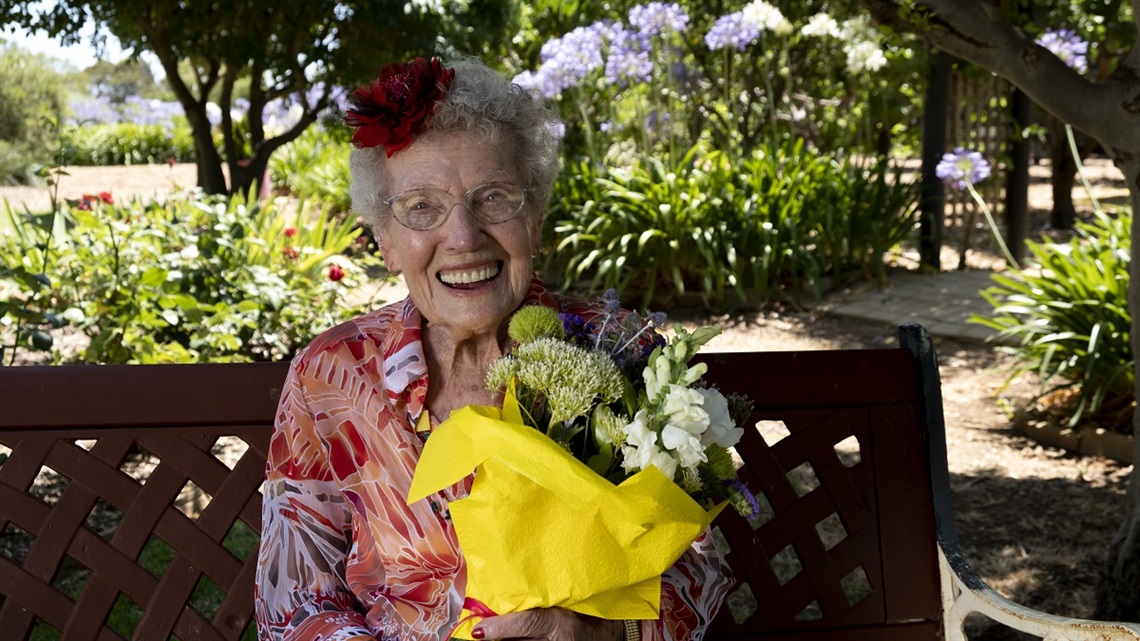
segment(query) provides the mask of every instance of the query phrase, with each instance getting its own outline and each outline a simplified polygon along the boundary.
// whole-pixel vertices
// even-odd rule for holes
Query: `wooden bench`
[[[0,452],[7,452],[0,474],[0,633],[2,639],[253,639],[253,582],[260,517],[260,485],[271,424],[286,364],[0,368]],[[712,639],[879,640],[961,639],[964,615],[976,610],[1012,627],[1049,639],[1140,639],[1140,626],[1058,618],[1024,609],[994,593],[970,569],[959,549],[951,510],[939,381],[935,357],[926,333],[914,325],[900,328],[900,349],[707,354],[711,378],[725,391],[746,391],[756,402],[753,418],[758,424],[739,445],[747,483],[762,499],[764,514],[753,524],[727,512],[716,524],[739,584],[707,636]]]

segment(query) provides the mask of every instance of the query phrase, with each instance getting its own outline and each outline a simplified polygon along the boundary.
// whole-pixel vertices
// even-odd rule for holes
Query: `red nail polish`
[[[479,628],[473,628],[472,633],[471,632],[473,638],[478,640],[479,639],[483,639],[485,633],[483,629]]]

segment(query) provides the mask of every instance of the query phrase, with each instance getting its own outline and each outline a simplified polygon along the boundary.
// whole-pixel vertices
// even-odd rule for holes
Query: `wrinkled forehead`
[[[488,140],[474,132],[463,131],[447,132],[430,131],[422,134],[410,145],[387,158],[384,191],[389,196],[413,189],[434,188],[461,193],[483,183],[497,181],[518,183],[519,173],[516,166],[513,145]]]

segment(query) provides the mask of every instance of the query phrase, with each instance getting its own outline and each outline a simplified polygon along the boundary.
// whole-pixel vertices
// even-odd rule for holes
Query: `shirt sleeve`
[[[641,638],[647,641],[695,641],[702,638],[734,582],[729,567],[716,547],[714,538],[707,529],[670,569],[662,575],[661,617],[656,620],[642,621],[640,625]]]
[[[295,359],[284,385],[271,440],[263,491],[262,532],[256,580],[255,609],[259,638],[280,641],[319,639],[326,641],[365,640],[373,639],[354,596],[344,581],[346,560],[352,540],[351,514],[330,470],[326,450],[316,432],[314,419],[305,399],[305,390],[299,378]]]

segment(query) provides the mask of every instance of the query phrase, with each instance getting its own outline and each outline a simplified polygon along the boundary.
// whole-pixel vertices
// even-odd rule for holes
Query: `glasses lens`
[[[503,222],[515,216],[522,209],[525,196],[522,188],[510,183],[489,183],[475,188],[470,193],[470,201],[471,209],[478,219],[490,223]]]
[[[447,215],[451,201],[450,195],[438,190],[424,189],[405,192],[392,199],[390,203],[395,218],[402,224],[412,229],[421,230],[431,229],[439,225]]]

